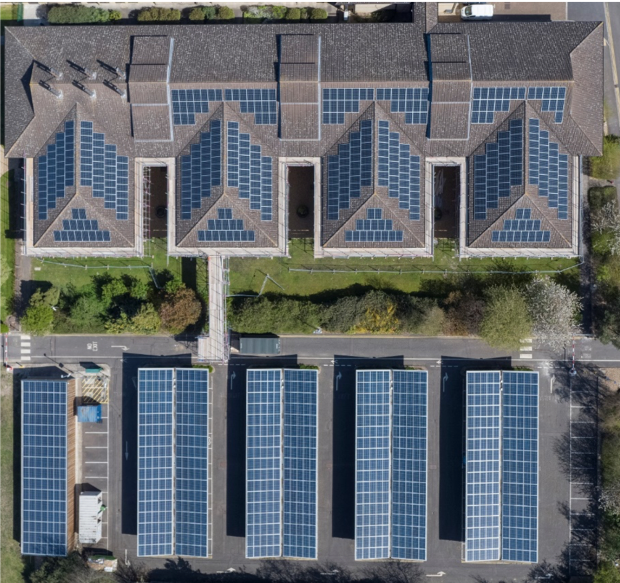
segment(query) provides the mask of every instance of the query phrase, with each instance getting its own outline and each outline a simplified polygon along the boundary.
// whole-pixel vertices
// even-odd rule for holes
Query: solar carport
[[[420,370],[358,370],[356,380],[356,504],[355,527],[355,560],[395,559],[425,561],[427,541],[427,403],[428,372]]]
[[[539,380],[537,372],[519,371],[470,372],[467,376],[466,433],[466,509],[465,562],[501,561],[536,563],[538,543],[538,402]]]

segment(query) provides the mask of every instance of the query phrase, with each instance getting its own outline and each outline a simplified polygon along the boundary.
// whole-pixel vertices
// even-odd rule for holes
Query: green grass
[[[7,4],[0,7],[0,20],[5,21],[14,21],[18,19],[18,14],[19,4]]]
[[[294,239],[289,242],[290,258],[260,259],[230,259],[231,294],[259,292],[268,273],[284,290],[268,280],[264,292],[303,296],[309,296],[332,290],[340,290],[356,284],[381,289],[394,289],[409,293],[419,292],[423,282],[434,279],[443,279],[443,273],[432,274],[427,271],[469,272],[474,271],[556,271],[578,264],[578,259],[471,259],[459,261],[455,256],[453,243],[444,240],[436,247],[434,258],[420,258],[408,259],[386,258],[314,259],[313,240]],[[343,270],[349,273],[313,273],[288,271],[292,268]],[[393,271],[414,272],[400,275],[396,273],[355,273],[355,269],[367,271],[388,270]],[[578,268],[566,274],[578,274]]]
[[[12,233],[10,217],[10,207],[9,200],[12,193],[13,187],[12,177],[13,171],[9,171],[0,177],[0,253],[2,257],[2,264],[12,270],[11,275],[0,287],[0,319],[3,323],[11,310],[14,293],[15,242]]]
[[[2,583],[23,583],[25,566],[21,558],[19,544],[14,538],[14,485],[13,466],[14,454],[13,450],[14,436],[13,397],[9,394],[2,394],[0,406],[0,429],[1,497],[1,518],[2,527],[0,537],[0,570]],[[2,381],[3,385],[12,382],[12,377],[6,373],[2,372],[3,377]]]

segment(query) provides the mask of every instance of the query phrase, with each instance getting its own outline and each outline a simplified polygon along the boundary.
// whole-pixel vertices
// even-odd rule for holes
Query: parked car
[[[466,20],[490,20],[493,16],[494,7],[492,4],[480,3],[464,5],[461,11],[461,19]]]

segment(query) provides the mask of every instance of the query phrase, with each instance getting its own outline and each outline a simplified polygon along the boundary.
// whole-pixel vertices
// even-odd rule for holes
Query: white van
[[[487,20],[493,18],[493,10],[494,6],[492,4],[480,3],[476,3],[463,6],[461,10],[461,19],[466,20]]]

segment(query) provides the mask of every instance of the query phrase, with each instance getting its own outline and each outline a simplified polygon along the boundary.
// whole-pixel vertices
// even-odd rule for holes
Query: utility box
[[[102,534],[102,530],[103,512],[105,509],[102,498],[102,492],[98,491],[89,491],[85,492],[81,492],[79,498],[79,542],[82,544],[94,544],[101,540]]]
[[[276,354],[280,354],[280,338],[276,337],[241,337],[239,350],[240,354],[274,355]]]
[[[87,406],[77,406],[77,414],[78,422],[90,422],[101,423],[102,417],[102,405],[91,405]]]

